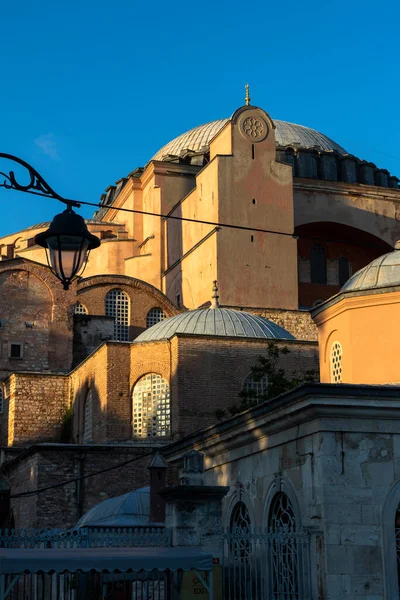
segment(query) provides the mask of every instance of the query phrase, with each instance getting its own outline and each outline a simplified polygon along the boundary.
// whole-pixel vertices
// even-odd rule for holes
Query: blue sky
[[[400,133],[398,68],[400,55],[398,40],[399,4],[396,0],[385,0],[378,5],[370,0],[350,0],[270,2],[255,0],[251,3],[229,1],[171,3],[155,0],[151,3],[123,0],[73,0],[57,2],[53,0],[7,0],[1,8],[0,151],[15,154],[32,164],[62,196],[96,202],[106,186],[143,164],[168,140],[201,123],[229,116],[244,100],[244,83],[250,82],[252,102],[268,111],[272,117],[312,127],[327,134],[351,152],[400,176]],[[2,215],[0,236],[50,218],[62,207],[58,202],[0,189]],[[91,216],[92,209],[82,209],[83,216]],[[2,160],[0,171],[7,167]]]

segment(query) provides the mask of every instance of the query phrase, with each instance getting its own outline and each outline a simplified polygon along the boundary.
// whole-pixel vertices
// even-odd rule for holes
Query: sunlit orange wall
[[[333,305],[314,316],[318,329],[321,382],[331,383],[331,363],[330,356],[332,344],[337,341],[342,345],[342,382],[360,384],[400,384],[400,369],[398,353],[400,334],[400,288],[396,291],[343,298]]]

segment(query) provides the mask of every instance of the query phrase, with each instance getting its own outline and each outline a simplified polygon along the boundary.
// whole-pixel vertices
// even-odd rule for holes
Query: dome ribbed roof
[[[150,487],[143,487],[135,490],[126,494],[105,500],[92,508],[81,517],[75,527],[125,527],[148,526],[150,521]]]
[[[304,148],[318,147],[322,150],[329,151],[335,150],[341,154],[347,154],[346,150],[325,135],[313,129],[299,125],[277,120],[273,120],[276,126],[275,133],[277,145],[286,146],[294,144]],[[209,146],[211,139],[222,129],[229,119],[223,119],[221,120],[213,121],[200,126],[196,127],[174,139],[160,149],[152,158],[152,160],[160,160],[167,155],[179,155],[185,149],[197,151]]]
[[[146,330],[136,338],[134,342],[154,341],[172,338],[176,334],[189,334],[198,335],[271,339],[295,339],[288,331],[272,322],[259,316],[244,312],[222,308],[205,308],[182,313],[160,322]]]
[[[374,260],[365,267],[355,273],[346,283],[342,288],[342,292],[363,290],[400,285],[400,242],[397,242],[395,250],[380,257]]]

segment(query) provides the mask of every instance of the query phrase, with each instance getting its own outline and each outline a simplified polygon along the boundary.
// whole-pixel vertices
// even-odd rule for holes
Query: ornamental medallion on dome
[[[244,138],[253,143],[261,142],[267,137],[268,133],[268,126],[265,120],[260,115],[255,112],[250,112],[246,111],[239,120],[238,126],[241,133]]]

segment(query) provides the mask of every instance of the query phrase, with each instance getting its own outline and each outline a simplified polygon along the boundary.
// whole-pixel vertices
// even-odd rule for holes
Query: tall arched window
[[[300,584],[299,586],[300,568],[299,544],[296,536],[296,523],[293,508],[289,498],[284,492],[278,492],[274,497],[271,504],[268,521],[269,539],[270,594],[271,598],[278,599],[283,598],[300,599]]]
[[[126,293],[119,289],[114,289],[107,293],[105,300],[105,310],[106,316],[114,317],[114,339],[121,341],[129,341],[129,298]]]
[[[88,314],[88,311],[86,307],[78,301],[78,302],[75,303],[74,308],[74,314]]]
[[[83,439],[84,443],[89,443],[92,441],[93,411],[92,392],[91,388],[87,394],[84,407],[84,426]]]
[[[349,260],[345,257],[340,257],[338,262],[339,274],[339,283],[341,286],[345,284],[349,278],[350,276],[350,267]]]
[[[166,317],[165,313],[159,308],[153,308],[147,313],[146,320],[146,327],[148,328],[164,320]]]
[[[259,399],[266,395],[268,390],[268,377],[265,373],[261,379],[259,379],[252,373],[247,376],[244,382],[242,390],[245,394],[251,397]]]
[[[4,388],[1,384],[0,386],[0,414],[2,414],[4,410]]]
[[[327,275],[326,258],[325,249],[322,245],[318,244],[314,244],[311,248],[310,260],[311,278],[311,283],[326,284],[327,282]]]
[[[331,375],[331,383],[342,383],[342,348],[341,344],[337,341],[332,343],[330,355]]]
[[[227,581],[228,591],[228,598],[234,598],[238,600],[246,600],[253,597],[253,580],[252,565],[254,557],[252,552],[253,548],[251,533],[251,521],[249,512],[246,504],[242,501],[238,501],[233,507],[230,520],[229,535],[229,565]]]
[[[159,375],[154,373],[149,373],[138,380],[133,389],[133,435],[136,437],[144,438],[170,435],[171,426],[170,405],[170,390],[167,381]]]

